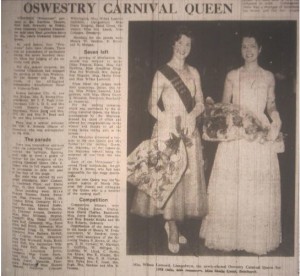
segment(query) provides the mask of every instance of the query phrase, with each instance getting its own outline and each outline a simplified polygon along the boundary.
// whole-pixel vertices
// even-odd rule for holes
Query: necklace
[[[243,68],[243,77],[244,81],[249,85],[246,86],[250,86],[251,89],[255,89],[256,88],[256,84],[258,79],[258,76],[260,71],[260,67],[257,67],[253,68],[250,70],[244,67]]]

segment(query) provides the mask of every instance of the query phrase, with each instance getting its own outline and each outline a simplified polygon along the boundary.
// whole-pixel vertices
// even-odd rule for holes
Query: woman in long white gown
[[[204,176],[201,140],[198,130],[195,126],[197,117],[204,109],[203,99],[199,74],[197,70],[186,63],[186,59],[190,52],[192,40],[190,32],[185,28],[179,28],[174,37],[173,51],[173,55],[170,61],[156,72],[153,82],[151,95],[149,101],[149,111],[153,117],[158,120],[154,127],[152,137],[157,137],[163,141],[170,139],[170,134],[180,135],[178,131],[182,130],[191,142],[190,146],[186,148],[188,165],[180,181],[177,185],[163,208],[157,208],[153,199],[143,191],[137,190],[134,197],[131,208],[131,212],[138,215],[146,217],[162,214],[166,222],[165,226],[168,236],[168,248],[173,253],[178,253],[180,247],[180,243],[186,243],[186,239],[178,232],[178,223],[188,217],[192,217],[196,218],[203,217],[207,212],[207,201],[206,186]],[[159,107],[160,97],[162,100],[163,106],[163,110]]]
[[[274,149],[274,141],[277,137],[281,126],[281,120],[275,104],[275,95],[274,91],[275,81],[272,73],[260,67],[258,63],[258,57],[262,48],[254,34],[243,36],[241,52],[244,62],[243,66],[228,73],[225,83],[223,102],[237,104],[253,112],[265,126],[270,126],[269,141],[262,144],[258,140],[252,141],[242,140],[226,142],[221,142],[218,146],[210,178],[208,189],[209,211],[200,229],[200,237],[205,239],[205,245],[210,248],[227,251],[236,250],[243,250],[260,255],[264,254],[278,247],[281,241],[281,201],[280,174],[277,154]],[[265,114],[265,109],[271,119],[271,123]]]

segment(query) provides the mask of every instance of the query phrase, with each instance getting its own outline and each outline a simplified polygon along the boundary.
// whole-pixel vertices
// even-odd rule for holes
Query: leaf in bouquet
[[[135,168],[136,170],[140,170],[141,168],[141,163],[143,162],[140,162],[136,164]]]
[[[156,169],[160,169],[162,167],[166,166],[166,163],[167,165],[170,159],[169,156],[170,155],[165,153],[165,152],[160,152],[158,161],[156,165]]]
[[[174,155],[171,155],[170,160],[172,162],[178,162],[180,159],[181,158],[180,155],[176,154],[172,154]]]
[[[157,201],[160,202],[162,202],[164,199],[162,195],[163,194],[155,196],[157,197]],[[162,206],[161,205],[161,207],[162,207]]]
[[[250,133],[246,136],[246,140],[250,141],[251,142],[256,140],[258,136],[259,135],[255,132],[256,133],[252,132],[254,133]]]
[[[150,182],[150,178],[148,174],[144,174],[142,178],[142,181],[141,182],[145,184],[148,184]]]
[[[208,127],[210,126],[212,122],[211,121],[211,117],[206,116],[206,117],[203,118],[203,126]]]
[[[159,190],[161,193],[166,191],[170,188],[167,186],[171,184],[169,181],[165,180],[164,180],[163,183],[164,184],[159,187]]]
[[[169,167],[170,173],[172,174],[175,170],[176,166],[175,168],[175,162],[170,162]]]
[[[250,125],[246,127],[245,130],[246,134],[250,135],[253,134],[257,133],[257,126],[253,125]]]
[[[223,140],[227,138],[226,136],[226,132],[221,130],[218,130],[216,134],[217,134],[217,138]]]
[[[266,127],[264,128],[260,131],[261,135],[261,136],[263,139],[267,139],[268,133],[269,132],[269,128]]]
[[[164,185],[166,183],[167,183],[168,180],[166,174],[163,174],[162,177],[162,183],[165,183],[162,185],[160,185],[160,187]]]
[[[155,153],[151,152],[150,152],[148,156],[148,162],[149,166],[156,166],[156,164],[158,163],[159,157],[159,155],[156,151]]]
[[[223,139],[223,135],[226,131],[227,126],[226,119],[226,115],[228,112],[228,106],[223,104],[215,104],[210,113],[208,117],[207,115],[204,121],[204,133],[207,133],[203,136],[205,137],[209,136],[208,137],[212,139],[220,139],[221,135]]]
[[[243,120],[241,116],[236,112],[234,112],[232,119],[234,125],[238,127],[242,127],[243,123]]]
[[[155,140],[152,145],[155,150],[158,150],[159,146],[158,148],[158,142],[159,144],[158,140]]]
[[[177,152],[181,138],[182,137],[179,137],[172,133],[171,136],[171,138],[165,142],[165,143],[167,147],[164,151],[164,153],[168,155],[169,157],[172,153]]]
[[[206,132],[208,140],[210,138],[216,139],[217,137],[217,132],[215,130],[211,129],[207,129]]]
[[[156,182],[160,180],[161,178],[162,180],[163,174],[163,167],[162,169],[153,173],[153,178],[155,181]]]
[[[155,169],[157,172],[162,170],[163,169],[165,165],[162,159],[160,157],[155,167]]]
[[[212,118],[211,120],[211,124],[209,128],[209,132],[210,131],[216,135],[216,132],[219,130],[226,130],[227,125],[226,124],[226,119],[223,115],[223,117],[219,116],[219,117]]]
[[[182,139],[184,144],[186,145],[184,146],[190,147],[194,144],[193,143],[191,139],[185,135],[182,135]]]
[[[212,111],[212,116],[216,117],[217,116],[223,115],[224,114],[224,110],[221,108],[217,108]]]
[[[284,141],[287,136],[287,134],[285,133],[280,132],[278,136],[275,141],[278,142]]]

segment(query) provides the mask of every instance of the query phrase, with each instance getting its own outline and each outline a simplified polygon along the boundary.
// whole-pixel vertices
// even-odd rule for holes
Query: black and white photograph
[[[128,29],[128,100],[127,147],[127,255],[232,256],[295,256],[295,247],[296,133],[297,33],[297,21],[130,21]]]
[[[64,276],[104,276],[227,275],[255,275],[290,276],[299,274],[299,26],[299,0],[232,0],[228,1],[208,0],[132,0],[128,1],[2,0],[2,6],[2,144],[2,263],[1,275]]]

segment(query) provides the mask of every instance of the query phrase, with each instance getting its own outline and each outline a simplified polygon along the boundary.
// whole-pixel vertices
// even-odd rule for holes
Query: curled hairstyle
[[[188,26],[182,25],[178,27],[177,27],[171,39],[171,46],[174,46],[177,41],[184,35],[191,39],[191,42],[193,42],[193,35],[191,30],[186,27]]]

